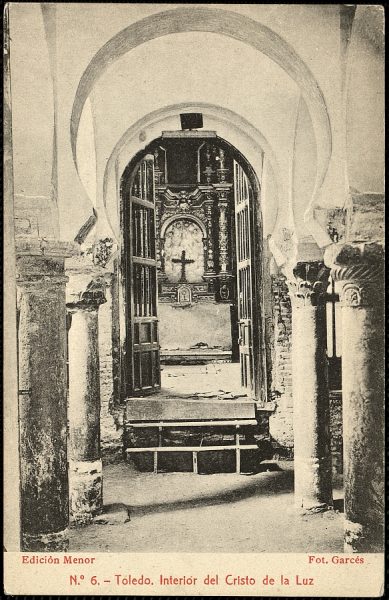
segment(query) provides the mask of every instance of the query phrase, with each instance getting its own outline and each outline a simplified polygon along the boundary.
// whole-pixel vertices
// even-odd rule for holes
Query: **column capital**
[[[311,306],[316,306],[325,302],[325,296],[328,285],[328,280],[330,271],[322,261],[313,261],[311,262],[305,261],[296,263],[292,270],[293,276],[288,278],[288,283],[289,291],[293,304],[298,307]]]
[[[24,256],[38,256],[46,258],[60,258],[65,259],[79,254],[79,247],[77,243],[51,239],[27,237],[16,237],[16,255],[18,258]]]
[[[16,282],[18,287],[40,289],[44,290],[45,292],[58,286],[64,285],[67,281],[64,271],[64,266],[65,258],[73,256],[78,252],[77,245],[72,243],[55,240],[49,240],[34,238],[16,240]]]
[[[106,282],[104,276],[99,275],[91,280],[82,291],[73,289],[67,290],[67,300],[66,305],[69,311],[73,312],[76,310],[87,310],[92,311],[98,309],[100,305],[106,302],[105,292],[106,288]]]
[[[96,262],[94,258],[94,253],[88,252],[67,261],[66,266],[66,274],[68,277],[68,283],[66,287],[66,303],[68,310],[73,311],[78,309],[85,310],[97,310],[100,305],[106,302],[105,293],[107,281],[111,276],[111,272],[104,267],[105,261],[103,260]]]
[[[384,249],[382,244],[375,242],[365,243],[348,243],[332,245],[325,252],[325,262],[331,269],[331,274],[336,283],[340,296],[341,303],[346,306],[355,307],[374,305],[382,302],[384,289]]]
[[[232,189],[232,184],[226,183],[221,183],[217,184],[214,184],[214,192],[216,193],[217,197],[218,206],[227,205],[229,201],[229,195]]]

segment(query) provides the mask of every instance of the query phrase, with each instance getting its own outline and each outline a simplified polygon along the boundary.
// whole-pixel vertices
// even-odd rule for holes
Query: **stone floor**
[[[293,463],[286,461],[263,463],[264,472],[249,476],[232,474],[196,475],[188,473],[142,474],[135,472],[129,464],[108,465],[104,469],[104,513],[92,524],[83,528],[71,530],[70,551],[128,552],[230,552],[234,553],[255,552],[343,552],[343,516],[340,512],[342,503],[342,491],[340,486],[334,490],[335,510],[308,516],[297,516],[293,509]]]

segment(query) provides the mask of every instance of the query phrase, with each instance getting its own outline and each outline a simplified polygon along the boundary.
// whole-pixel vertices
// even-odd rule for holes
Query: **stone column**
[[[326,253],[326,263],[332,267],[332,273],[339,291],[342,309],[342,375],[345,518],[345,552],[383,552],[384,490],[384,281],[384,251],[382,245],[375,243],[349,244],[331,246]]]
[[[98,328],[98,307],[105,302],[103,276],[89,283],[85,291],[66,304],[72,319],[68,335],[69,393],[69,479],[70,511],[71,522],[77,525],[86,524],[102,510],[102,465],[100,449],[100,382]]]
[[[295,490],[295,507],[304,512],[316,512],[326,510],[332,506],[332,483],[330,441],[330,423],[326,344],[326,318],[325,295],[328,283],[329,271],[321,262],[299,262],[293,270],[294,279],[288,282],[292,303],[292,371]]]
[[[20,447],[21,524],[22,551],[66,551],[68,547],[68,524],[69,520],[68,497],[67,440],[66,334],[66,319],[64,257],[70,255],[71,244],[36,239],[17,243],[18,343]]]

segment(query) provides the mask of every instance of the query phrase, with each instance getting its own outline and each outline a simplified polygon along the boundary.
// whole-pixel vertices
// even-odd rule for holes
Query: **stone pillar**
[[[19,395],[21,516],[22,551],[66,551],[68,547],[68,520],[67,415],[66,357],[66,319],[64,257],[70,255],[71,244],[39,240],[19,241],[17,245],[18,338]]]
[[[349,244],[331,246],[326,253],[326,263],[333,268],[331,272],[340,295],[342,310],[342,379],[345,517],[345,552],[383,552],[384,492],[384,282],[384,251],[382,245],[375,243]]]
[[[103,276],[88,285],[85,291],[67,303],[71,321],[68,337],[69,389],[69,476],[70,512],[71,522],[77,525],[86,524],[102,510],[102,465],[100,447],[100,378],[98,332],[98,307],[105,302]]]
[[[292,303],[292,370],[294,449],[295,499],[296,508],[305,512],[315,512],[325,510],[332,506],[332,482],[330,444],[330,421],[326,345],[326,318],[325,295],[328,282],[329,270],[320,262],[299,262],[293,270],[294,279],[289,282],[289,286]]]

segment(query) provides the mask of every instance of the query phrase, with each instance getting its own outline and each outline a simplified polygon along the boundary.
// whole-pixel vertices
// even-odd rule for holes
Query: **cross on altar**
[[[180,263],[181,265],[181,276],[179,282],[183,283],[187,282],[185,270],[186,270],[186,265],[189,264],[194,263],[195,261],[191,259],[186,259],[186,253],[184,249],[181,254],[181,258],[177,259],[172,259],[173,264],[174,263]]]

